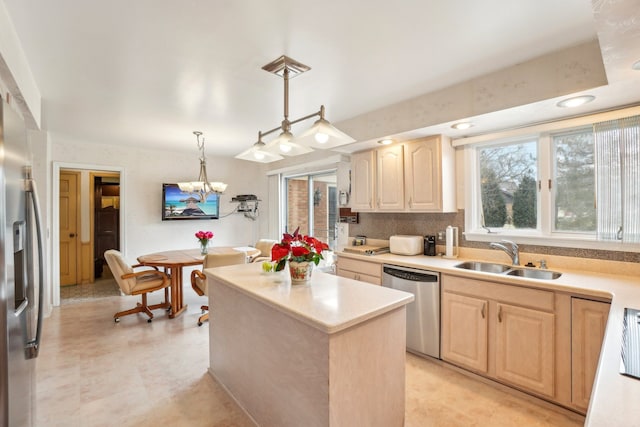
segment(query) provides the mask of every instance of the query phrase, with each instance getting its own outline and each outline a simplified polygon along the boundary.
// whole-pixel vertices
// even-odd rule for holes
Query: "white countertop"
[[[213,268],[203,270],[210,279],[218,280],[251,297],[292,316],[326,333],[335,333],[410,303],[414,298],[412,294],[388,288],[373,285],[317,271],[313,272],[311,283],[303,285],[291,285],[288,269],[275,273],[263,273],[260,263]]]
[[[563,276],[554,280],[540,280],[463,270],[453,267],[468,259],[444,259],[440,257],[416,256],[405,256],[390,254],[368,256],[340,253],[340,257],[345,257],[374,262],[426,269],[479,279],[494,280],[498,277],[500,281],[517,285],[568,292],[598,299],[611,299],[611,306],[599,363],[585,425],[597,427],[608,426],[640,426],[640,380],[619,374],[621,358],[622,334],[624,307],[640,308],[640,280],[637,276],[594,273],[588,273],[572,270],[551,268],[552,270],[561,272]]]

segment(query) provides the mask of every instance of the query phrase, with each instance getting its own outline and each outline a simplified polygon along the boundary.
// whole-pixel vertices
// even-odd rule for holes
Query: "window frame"
[[[584,124],[578,126],[559,128],[536,133],[525,133],[507,138],[487,139],[481,143],[467,144],[463,146],[463,160],[465,168],[465,200],[465,238],[470,241],[489,242],[505,239],[509,239],[521,244],[529,244],[543,246],[610,250],[615,251],[640,252],[640,244],[625,243],[614,241],[597,240],[597,233],[567,232],[554,230],[555,171],[553,158],[555,151],[553,144],[553,135],[561,134],[587,128]],[[537,139],[537,177],[539,185],[538,194],[538,228],[523,230],[504,228],[498,229],[491,227],[489,232],[483,228],[481,223],[480,158],[480,149],[492,146],[506,145],[523,141],[529,139]]]

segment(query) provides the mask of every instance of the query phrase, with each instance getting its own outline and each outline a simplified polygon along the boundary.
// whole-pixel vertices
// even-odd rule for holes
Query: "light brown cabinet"
[[[407,142],[404,149],[404,173],[405,183],[404,188],[407,211],[424,212],[452,212],[456,211],[455,190],[455,152],[448,142],[438,135],[413,141]]]
[[[351,154],[351,182],[352,188],[350,204],[352,210],[355,211],[365,212],[374,210],[375,186],[376,154],[375,150]]]
[[[571,378],[571,403],[581,410],[586,411],[588,407],[593,383],[598,363],[610,307],[609,303],[576,298],[571,298],[571,319],[572,323],[571,344],[572,373]]]
[[[497,324],[495,338],[495,375],[500,380],[527,388],[542,395],[554,397],[554,314],[512,305],[497,303]]]
[[[446,275],[442,275],[442,358],[446,361],[508,384],[545,396],[553,397],[555,376],[554,353],[554,296],[553,292]]]
[[[351,210],[363,212],[452,212],[456,211],[455,192],[455,152],[450,143],[449,139],[443,136],[432,136],[351,155],[352,187]]]
[[[441,353],[443,359],[455,364],[467,367],[481,373],[487,373],[488,341],[488,321],[487,316],[488,300],[470,297],[448,292],[443,292],[441,301],[442,309],[442,346]]]
[[[378,285],[382,285],[382,265],[379,263],[359,260],[342,256],[338,256],[337,263],[337,275],[343,277],[366,282]]]

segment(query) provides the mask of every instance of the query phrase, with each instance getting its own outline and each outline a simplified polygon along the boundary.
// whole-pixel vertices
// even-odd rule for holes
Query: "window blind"
[[[593,125],[596,156],[595,160],[596,172],[596,200],[598,221],[597,230],[598,240],[619,240],[630,243],[640,243],[640,115],[624,118],[597,123]]]

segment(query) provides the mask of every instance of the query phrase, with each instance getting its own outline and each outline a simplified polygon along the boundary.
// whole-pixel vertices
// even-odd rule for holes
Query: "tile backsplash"
[[[445,230],[448,225],[457,226],[460,232],[459,247],[488,249],[488,243],[467,241],[462,234],[464,230],[464,210],[460,210],[456,213],[359,213],[359,223],[349,225],[349,235],[361,235],[376,239],[387,239],[392,235],[398,234],[419,235],[436,235]],[[589,258],[627,262],[640,262],[640,253],[577,248],[568,248],[531,245],[520,245],[521,252],[538,253],[548,255],[554,255],[583,258]],[[444,245],[444,241],[436,241],[440,245]]]

